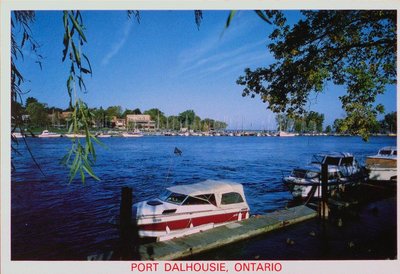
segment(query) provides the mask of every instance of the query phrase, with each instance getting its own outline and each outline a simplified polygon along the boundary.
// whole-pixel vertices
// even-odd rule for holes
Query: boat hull
[[[139,138],[144,136],[141,134],[124,134],[126,133],[122,134],[123,137],[128,138]]]
[[[397,169],[395,168],[375,167],[370,167],[368,168],[369,174],[369,179],[373,181],[397,181]]]
[[[294,198],[320,198],[322,193],[322,188],[321,183],[318,178],[313,180],[301,179],[290,176],[283,178],[283,182],[289,190]],[[348,187],[354,186],[359,184],[365,181],[366,177],[363,173],[359,173],[348,177],[337,179],[333,179],[328,181],[328,192],[331,194],[337,191],[341,191]]]
[[[39,138],[57,138],[61,137],[61,134],[51,134],[47,135],[38,135]]]
[[[373,181],[393,181],[397,180],[397,160],[396,158],[374,157],[367,157],[366,162],[366,168],[369,173],[369,179]]]
[[[169,239],[168,235],[174,235],[174,237],[178,237],[193,233],[198,232],[198,228],[205,230],[222,225],[243,220],[249,218],[249,208],[239,210],[235,209],[231,210],[222,210],[206,212],[196,212],[180,214],[149,216],[137,219],[137,224],[140,237],[152,237],[156,238],[160,241],[167,239]]]
[[[79,134],[66,134],[65,136],[69,138],[85,138],[86,136],[87,135]]]

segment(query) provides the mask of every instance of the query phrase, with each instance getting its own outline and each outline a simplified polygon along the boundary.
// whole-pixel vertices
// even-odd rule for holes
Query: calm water
[[[260,214],[285,207],[292,197],[281,182],[282,172],[288,172],[294,167],[308,163],[314,153],[333,151],[343,151],[352,152],[362,164],[365,156],[375,154],[379,148],[388,145],[396,145],[396,139],[387,137],[371,138],[367,144],[357,137],[302,137],[290,138],[268,137],[144,137],[142,138],[106,138],[102,140],[106,147],[97,147],[98,158],[94,170],[102,180],[99,182],[89,179],[84,186],[78,181],[68,184],[68,170],[59,165],[59,161],[67,151],[71,142],[66,138],[47,139],[29,138],[28,143],[33,154],[45,173],[45,178],[39,171],[31,159],[24,144],[18,146],[21,155],[12,155],[16,170],[12,175],[11,192],[12,260],[85,260],[87,255],[102,251],[113,249],[118,241],[118,230],[108,221],[118,213],[121,187],[130,185],[134,190],[134,201],[142,200],[156,196],[166,187],[175,184],[192,183],[207,179],[227,179],[243,183],[252,214]],[[173,152],[176,146],[182,151],[182,156],[176,156]]]

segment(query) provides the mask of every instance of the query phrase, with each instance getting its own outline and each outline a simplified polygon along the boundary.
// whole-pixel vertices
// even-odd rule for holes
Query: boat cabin
[[[339,166],[349,166],[353,165],[355,160],[353,155],[349,153],[345,153],[334,152],[336,153],[322,154],[318,154],[313,156],[312,164],[325,164]]]
[[[382,156],[386,156],[388,157],[393,156],[397,156],[397,147],[385,147],[381,149],[380,149],[378,153],[378,155]]]
[[[225,181],[219,181],[207,180],[199,183],[188,185],[173,186],[168,188],[159,198],[161,201],[178,205],[213,205],[217,207],[225,207],[233,204],[244,203],[245,199],[242,185],[237,183]]]

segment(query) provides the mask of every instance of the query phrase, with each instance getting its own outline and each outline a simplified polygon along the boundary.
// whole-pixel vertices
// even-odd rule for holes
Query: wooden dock
[[[159,242],[142,245],[139,247],[139,251],[141,260],[175,260],[222,246],[252,237],[306,220],[313,218],[317,216],[317,212],[305,206],[298,206],[292,208],[276,211],[265,215],[255,216],[243,221],[222,226],[209,230],[180,238],[178,238],[163,242]]]

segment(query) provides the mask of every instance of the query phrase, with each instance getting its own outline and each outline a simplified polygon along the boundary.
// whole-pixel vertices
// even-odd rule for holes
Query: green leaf
[[[63,18],[64,28],[66,28],[68,24],[68,11],[63,11]]]
[[[90,74],[92,75],[92,71],[93,71],[89,60],[87,56],[84,54],[82,54],[83,57],[86,61],[89,67]]]
[[[64,33],[64,37],[63,44],[64,44],[63,55],[62,61],[64,62],[67,57],[69,45],[69,38],[67,33]]]
[[[70,14],[69,13],[69,17],[73,24],[75,28],[78,32],[82,39],[86,42],[87,42],[86,38],[81,27],[74,17]]]
[[[81,67],[81,71],[86,74],[91,74],[91,71],[85,68]]]
[[[94,174],[94,172],[88,169],[87,166],[83,166],[83,168],[88,174],[89,175],[93,178],[97,180],[97,181],[101,181],[101,179]]]
[[[69,183],[73,182],[72,181],[75,177],[79,169],[80,165],[79,160],[80,156],[78,153],[75,157],[75,158],[70,170]]]
[[[227,19],[225,28],[228,28],[229,27],[231,22],[237,11],[235,10],[232,11],[231,10]]]
[[[85,176],[82,168],[80,168],[80,172],[81,178],[82,183],[85,184]]]
[[[272,23],[265,15],[261,10],[255,10],[256,14],[262,19],[266,22],[270,24],[272,24]]]
[[[80,68],[81,64],[81,60],[80,55],[76,47],[74,42],[72,40],[71,43],[73,50],[76,62],[77,62],[78,68]]]

